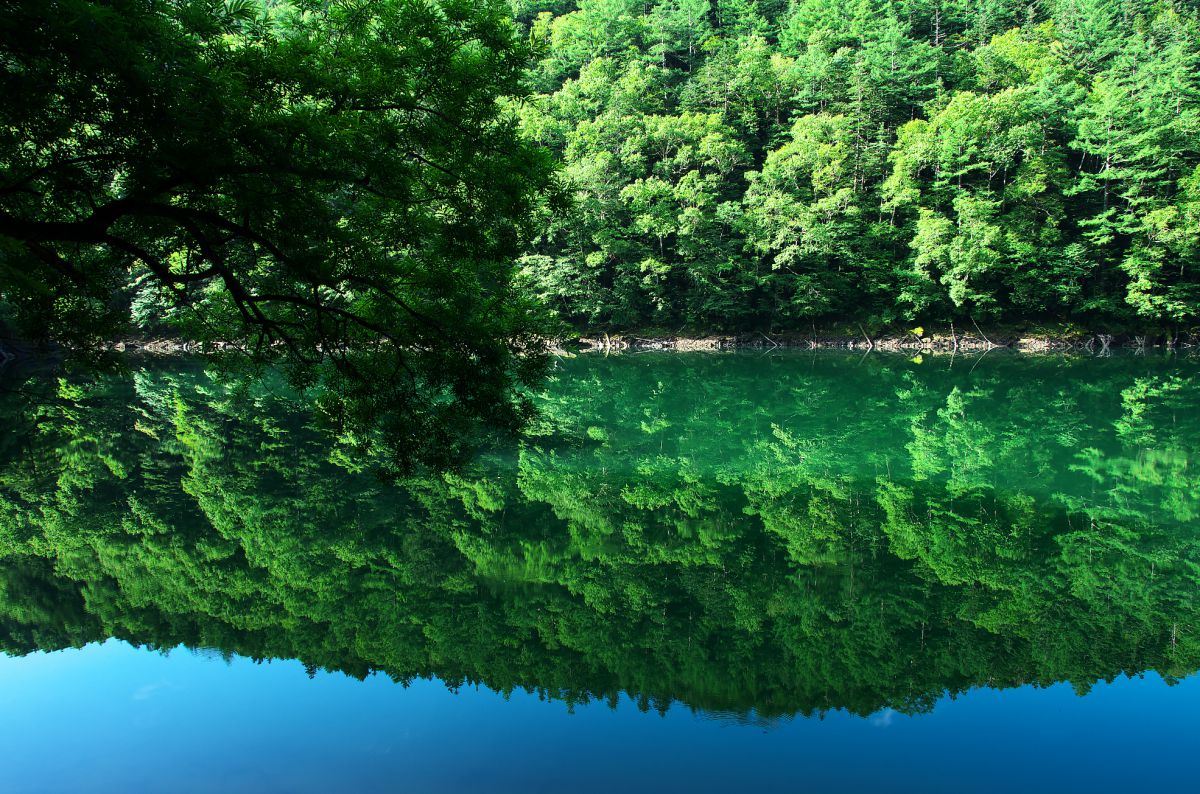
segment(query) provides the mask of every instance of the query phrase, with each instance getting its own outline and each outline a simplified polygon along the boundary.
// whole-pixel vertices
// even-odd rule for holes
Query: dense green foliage
[[[550,158],[521,139],[503,98],[519,95],[529,53],[504,7],[488,0],[358,0],[258,3],[245,0],[1,0],[0,16],[0,332],[75,342],[104,341],[132,328],[236,345],[261,358],[283,359],[300,385],[321,384],[320,406],[334,423],[362,436],[378,428],[400,464],[445,457],[479,425],[511,428],[523,422],[528,407],[518,388],[538,376],[541,327],[537,310],[513,285],[514,261],[527,234],[534,196],[550,183]]]
[[[830,320],[1077,321],[1095,326],[1194,327],[1200,319],[1200,17],[1196,0],[624,0],[512,0],[514,12],[542,56],[531,77],[539,96],[521,110],[526,134],[561,154],[578,199],[573,213],[550,218],[524,266],[530,285],[575,325],[804,328]]]
[[[804,329],[834,323],[1051,322],[1175,334],[1200,327],[1200,7],[1195,0],[657,0],[338,0],[0,0],[0,335],[97,343],[125,331],[173,334],[284,362],[291,384],[307,392],[345,444],[390,448],[393,469],[463,460],[463,442],[486,428],[513,431],[531,418],[527,387],[543,375],[545,340],[561,330],[544,311],[578,328]],[[573,202],[552,187],[555,155]]]
[[[464,472],[385,485],[368,474],[351,448],[329,446],[276,382],[221,386],[201,370],[143,370],[97,383],[37,382],[1,402],[0,525],[0,647],[10,654],[77,645],[113,636],[166,649],[179,643],[260,658],[282,657],[358,676],[378,671],[400,680],[436,674],[451,685],[477,681],[502,691],[530,687],[573,703],[628,692],[649,709],[681,702],[695,708],[773,714],[927,709],[946,691],[1069,681],[1082,691],[1102,679],[1154,669],[1171,680],[1200,668],[1200,488],[1193,456],[1200,445],[1195,364],[1133,357],[1095,361],[998,359],[948,369],[880,358],[647,356],[563,361],[542,404],[544,421],[517,447],[498,449]]]

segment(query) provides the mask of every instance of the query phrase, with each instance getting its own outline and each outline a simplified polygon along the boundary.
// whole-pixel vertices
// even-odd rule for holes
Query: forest
[[[367,342],[408,346],[407,366],[418,381],[452,368],[417,351],[508,363],[501,337],[527,353],[537,337],[600,329],[792,330],[839,323],[1055,323],[1095,329],[1149,329],[1174,338],[1200,318],[1200,6],[1193,0],[636,0],[426,0],[414,3],[295,0],[69,0],[53,15],[31,0],[9,0],[2,31],[5,133],[0,143],[0,324],[29,334],[102,337],[120,330],[272,345],[304,363],[314,352],[354,349],[337,371],[380,370],[362,356]],[[511,379],[487,369],[484,382],[502,391]]]
[[[1188,328],[1200,314],[1200,9],[1192,0],[759,0],[512,0],[516,19],[536,47],[529,99],[518,108],[524,134],[558,154],[575,200],[569,213],[548,214],[521,271],[535,290],[575,327],[802,328],[851,319],[884,324],[900,320],[1062,322],[1097,327]]]

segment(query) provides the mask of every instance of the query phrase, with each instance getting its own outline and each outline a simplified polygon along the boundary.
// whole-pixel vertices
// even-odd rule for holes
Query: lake
[[[187,360],[137,361],[109,376],[8,377],[0,404],[0,788],[6,791],[734,791],[1117,791],[1194,786],[1192,724],[1200,706],[1200,360],[1186,356],[1036,357],[994,351],[981,357],[857,355],[823,352],[592,355],[557,359],[536,420],[522,441],[490,445],[461,472],[393,482],[381,478],[357,439],[323,429],[280,380],[231,381]]]

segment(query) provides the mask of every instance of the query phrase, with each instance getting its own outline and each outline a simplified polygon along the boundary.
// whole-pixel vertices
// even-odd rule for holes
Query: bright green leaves
[[[848,117],[822,114],[802,117],[792,126],[790,142],[769,154],[761,172],[751,175],[744,203],[748,244],[761,252],[774,269],[782,269],[792,276],[791,312],[794,317],[821,316],[840,305],[839,291],[854,288],[830,264],[852,260],[862,212],[856,190],[853,135]]]
[[[1078,109],[1078,136],[1074,144],[1087,157],[1075,190],[1088,201],[1090,214],[1080,221],[1087,238],[1108,262],[1116,263],[1125,278],[1125,301],[1140,317],[1187,323],[1200,316],[1197,253],[1192,235],[1183,229],[1194,216],[1194,171],[1200,158],[1200,53],[1195,52],[1196,20],[1184,20],[1172,12],[1156,17],[1149,31],[1132,36],[1127,47],[1108,61],[1108,67],[1097,76],[1085,103]]]
[[[953,267],[950,257],[950,246],[955,237],[955,225],[950,219],[941,214],[926,208],[920,208],[914,234],[910,244],[913,251],[912,268],[902,272],[900,300],[911,305],[914,314],[924,314],[933,309],[941,308],[939,304],[945,294],[942,279]]]
[[[534,73],[543,95],[524,125],[532,135],[561,151],[577,190],[579,212],[543,235],[534,252],[565,272],[540,281],[589,286],[556,296],[561,315],[583,325],[808,326],[811,321],[858,318],[889,321],[927,311],[940,321],[970,316],[1111,323],[1187,323],[1195,317],[1196,255],[1186,181],[1199,163],[1197,12],[1143,3],[1119,4],[1098,0],[1033,7],[1007,0],[956,0],[743,2],[712,2],[703,21],[693,12],[706,4],[671,1],[635,7],[616,0],[596,0],[547,23],[564,34]],[[709,137],[737,150],[735,166],[679,164],[674,152],[658,153],[646,116],[687,128],[698,115],[718,120]],[[612,33],[583,48],[589,31]]]
[[[911,269],[902,276],[901,301],[911,304],[913,312],[940,311],[999,315],[1008,296],[1016,297],[1025,311],[1040,312],[1067,305],[1067,299],[1077,296],[1082,271],[1070,274],[1060,266],[1062,192],[1067,171],[1053,142],[1060,133],[1057,118],[1046,108],[1036,87],[1003,88],[992,94],[957,92],[932,119],[913,121],[901,129],[892,157],[892,174],[884,183],[885,206],[894,211],[914,210]],[[1011,57],[1016,45],[1011,38],[997,49]],[[1063,275],[1070,276],[1064,288]]]

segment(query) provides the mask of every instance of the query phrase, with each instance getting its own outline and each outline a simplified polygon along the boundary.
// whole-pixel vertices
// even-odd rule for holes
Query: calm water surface
[[[457,475],[381,483],[351,438],[331,439],[280,383],[230,384],[189,363],[149,364],[104,379],[7,377],[0,406],[0,789],[16,791],[728,791],[751,787],[801,791],[1134,791],[1150,785],[1191,791],[1200,658],[1200,363],[1182,357],[1026,358],[992,353],[982,359],[823,355],[633,355],[560,359],[529,437],[489,451]]]

